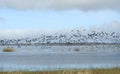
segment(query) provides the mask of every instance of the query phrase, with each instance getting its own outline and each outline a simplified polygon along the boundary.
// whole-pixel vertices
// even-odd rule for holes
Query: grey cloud
[[[103,9],[118,10],[116,11],[120,10],[120,0],[0,0],[0,7],[3,8],[7,8],[18,9],[22,10],[37,9],[41,9],[39,10],[44,9],[42,10],[46,9],[61,10],[77,9],[85,11],[101,10]]]

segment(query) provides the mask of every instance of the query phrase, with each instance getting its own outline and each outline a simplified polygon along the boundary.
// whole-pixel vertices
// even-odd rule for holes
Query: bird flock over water
[[[19,38],[7,39],[9,38],[5,39],[0,39],[0,44],[1,46],[10,45],[15,45],[20,47],[21,46],[31,46],[36,45],[34,46],[43,45],[52,44],[50,45],[54,44],[53,45],[57,44],[62,45],[67,45],[72,44],[70,45],[74,44],[72,45],[79,44],[89,44],[87,43],[91,44],[89,43],[96,44],[100,44],[98,43],[102,44],[107,43],[113,44],[112,43],[116,44],[120,44],[120,33],[113,32],[109,33],[101,31],[102,32],[92,31],[89,33],[85,33],[78,30],[77,29],[74,33],[73,30],[68,34],[60,33],[56,33],[51,35],[47,35],[41,34],[37,37],[28,37],[30,36],[23,38]]]

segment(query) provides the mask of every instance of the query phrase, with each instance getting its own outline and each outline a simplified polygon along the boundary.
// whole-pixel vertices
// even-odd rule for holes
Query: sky
[[[100,29],[106,31],[114,31],[119,32],[120,30],[120,0],[0,0],[0,33],[4,32],[3,31],[8,33],[13,32],[34,31],[32,30],[43,31],[49,31],[54,30],[52,31],[60,30],[65,31],[69,29],[80,29],[81,27],[89,29],[96,30]]]

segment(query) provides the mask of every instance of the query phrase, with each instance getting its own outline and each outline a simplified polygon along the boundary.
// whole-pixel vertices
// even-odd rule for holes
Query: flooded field
[[[1,46],[0,49],[0,70],[6,71],[23,70],[37,71],[42,70],[48,70],[65,69],[74,69],[91,68],[105,68],[120,67],[120,46],[119,44],[115,44],[111,45],[107,44],[109,45],[89,45],[65,46],[33,46],[29,46],[25,47],[25,46],[21,48],[16,47],[12,47],[16,50],[13,52],[4,52],[2,51],[5,46]]]

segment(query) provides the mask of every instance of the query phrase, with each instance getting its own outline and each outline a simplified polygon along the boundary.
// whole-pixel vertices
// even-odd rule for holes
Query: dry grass
[[[120,74],[120,69],[116,68],[112,69],[100,69],[86,70],[67,70],[53,71],[33,71],[29,72],[31,71],[19,72],[0,72],[0,74]]]
[[[4,52],[14,52],[15,50],[15,49],[7,47],[8,48],[4,48],[3,51]]]

